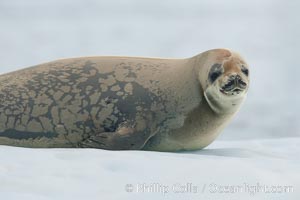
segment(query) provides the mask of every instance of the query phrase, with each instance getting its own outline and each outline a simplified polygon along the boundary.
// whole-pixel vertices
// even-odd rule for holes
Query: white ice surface
[[[233,49],[241,53],[250,64],[251,85],[247,100],[238,114],[218,139],[204,151],[178,153],[134,152],[113,152],[100,150],[48,149],[28,149],[0,146],[0,200],[87,199],[175,199],[300,199],[299,155],[300,151],[300,121],[299,117],[300,105],[299,53],[300,45],[300,1],[292,0],[253,0],[249,1],[229,0],[153,0],[149,1],[133,0],[111,0],[107,1],[95,0],[0,0],[0,74],[45,62],[66,57],[97,55],[117,55],[163,57],[188,57],[209,49],[223,47]],[[222,186],[249,184],[292,186],[295,191],[283,194],[258,192],[252,195],[244,191],[228,194],[210,193],[210,183]],[[183,185],[190,182],[201,190],[195,194],[175,194],[171,191],[164,195],[160,193],[125,192],[125,184],[152,184],[157,183],[168,186],[178,183]]]
[[[31,149],[0,146],[0,189],[1,199],[44,200],[59,199],[63,200],[68,199],[77,200],[88,199],[92,200],[107,199],[151,199],[248,199],[299,199],[300,175],[299,170],[300,166],[299,153],[300,138],[287,138],[285,139],[267,139],[243,141],[217,141],[206,149],[201,151],[174,153],[169,153],[134,151],[111,151],[87,149]],[[274,186],[292,186],[285,192],[280,190],[274,191],[270,188]],[[233,192],[228,192],[224,186],[233,186],[237,189]],[[269,187],[265,190],[253,188],[258,185]],[[190,184],[192,187],[186,191],[181,188]],[[143,184],[153,188],[143,190]],[[127,187],[128,183],[132,185],[132,191]]]

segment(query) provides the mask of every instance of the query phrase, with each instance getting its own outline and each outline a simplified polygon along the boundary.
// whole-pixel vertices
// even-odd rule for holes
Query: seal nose
[[[235,75],[233,78],[236,86],[240,85],[239,84],[240,79],[241,79],[239,75]]]
[[[236,86],[240,88],[245,89],[247,85],[242,79],[241,76],[237,75],[236,75],[234,79],[235,83]]]
[[[229,76],[229,78],[228,82],[224,85],[222,89],[225,91],[231,91],[238,92],[246,88],[247,85],[238,74],[233,74]]]
[[[226,91],[232,91],[230,90],[234,89],[235,85],[235,79],[233,79],[230,77],[228,82],[223,86],[223,89]]]

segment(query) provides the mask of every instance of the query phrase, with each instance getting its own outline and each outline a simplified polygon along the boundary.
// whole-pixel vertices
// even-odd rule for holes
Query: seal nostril
[[[240,86],[243,88],[245,88],[247,85],[245,82],[240,79],[241,80],[238,80],[239,87]]]
[[[228,85],[230,85],[234,84],[234,80],[232,80],[228,82]]]
[[[230,81],[226,83],[223,87],[223,90],[229,91],[233,89],[235,84],[235,80],[230,80]]]

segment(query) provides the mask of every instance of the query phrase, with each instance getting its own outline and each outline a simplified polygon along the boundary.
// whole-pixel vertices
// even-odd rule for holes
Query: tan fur
[[[151,150],[167,151],[184,150],[192,150],[204,148],[212,142],[221,132],[239,109],[246,96],[247,89],[237,97],[230,98],[219,93],[217,94],[212,94],[216,101],[223,102],[224,100],[224,107],[222,111],[216,112],[204,99],[208,97],[202,97],[204,91],[211,89],[213,86],[208,80],[207,76],[211,66],[215,63],[223,64],[224,72],[220,78],[214,83],[214,87],[219,88],[223,83],[227,81],[229,75],[238,74],[243,77],[244,81],[249,82],[248,78],[242,74],[240,66],[242,64],[247,66],[245,62],[237,53],[224,49],[216,49],[201,54],[193,58],[195,61],[194,66],[196,71],[199,75],[199,80],[202,87],[200,101],[198,105],[194,107],[191,112],[187,114],[182,127],[172,130],[167,134],[156,135],[145,148]],[[152,146],[151,143],[157,144]]]
[[[39,65],[0,76],[0,144],[30,147],[88,147],[119,150],[124,149],[138,149],[162,151],[172,151],[188,149],[200,149],[211,143],[230,120],[237,111],[245,98],[248,87],[239,95],[233,97],[225,96],[219,92],[220,87],[228,81],[228,76],[232,74],[239,74],[244,81],[249,83],[249,79],[241,71],[240,64],[248,66],[238,54],[226,49],[216,49],[205,52],[193,57],[184,59],[170,59],[108,56],[102,57],[88,57],[64,59]],[[213,84],[208,78],[211,67],[216,64],[223,65],[224,73]]]

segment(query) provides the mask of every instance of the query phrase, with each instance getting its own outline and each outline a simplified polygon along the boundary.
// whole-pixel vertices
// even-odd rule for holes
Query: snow
[[[53,0],[49,1],[27,0],[1,0],[0,5],[0,74],[37,64],[65,57],[100,55],[117,55],[163,57],[189,57],[209,49],[223,47],[233,49],[241,53],[250,64],[251,85],[248,97],[240,112],[212,145],[202,151],[170,153],[125,151],[117,152],[88,149],[30,149],[0,146],[0,199],[164,199],[299,199],[300,173],[299,169],[300,133],[299,117],[300,105],[299,75],[300,69],[297,60],[299,56],[300,42],[299,38],[300,30],[299,1],[263,0],[242,1],[234,0],[223,1],[215,0],[163,0],[142,1],[138,0],[112,0],[108,1],[92,0]],[[261,191],[251,195],[249,191],[241,191],[223,194],[210,192],[210,183],[220,186],[244,186],[245,183],[253,188],[256,184],[268,186],[276,185],[293,187],[293,191],[286,193],[266,193]],[[192,183],[201,192],[178,194],[171,190],[165,194],[158,192],[125,192],[125,184],[132,184],[134,190],[137,183],[149,185],[157,183],[168,188],[177,183],[184,184]]]
[[[79,199],[175,199],[293,199],[299,198],[300,175],[299,171],[300,163],[299,157],[300,151],[299,147],[300,143],[300,138],[288,138],[284,139],[270,139],[234,141],[217,141],[204,150],[187,152],[171,153],[135,151],[111,151],[91,149],[31,149],[0,146],[0,156],[1,160],[0,169],[0,189],[1,199],[21,199],[25,200],[40,199],[70,199],[74,200]],[[287,191],[258,190],[254,188],[257,184],[261,186],[272,187],[272,186],[289,187]],[[235,191],[230,192],[224,189],[225,185],[236,187]],[[183,190],[185,185],[187,189]]]

